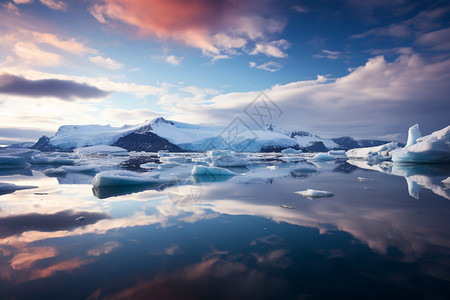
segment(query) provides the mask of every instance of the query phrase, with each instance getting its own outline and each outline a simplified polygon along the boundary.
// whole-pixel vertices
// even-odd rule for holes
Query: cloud
[[[79,55],[87,53],[91,53],[95,54],[99,52],[94,49],[87,47],[81,43],[72,38],[68,40],[60,40],[56,35],[49,33],[44,33],[33,31],[35,32],[31,32],[33,37],[34,42],[39,43],[43,43],[51,45],[59,49]]]
[[[439,30],[435,31],[426,33],[421,35],[417,40],[417,44],[425,46],[430,46],[437,50],[443,50],[441,51],[450,50],[450,28],[446,28]]]
[[[139,36],[160,40],[172,40],[183,43],[191,47],[202,49],[203,54],[216,60],[222,58],[227,58],[232,54],[236,54],[237,49],[242,49],[249,41],[270,40],[271,34],[280,33],[284,28],[286,23],[270,16],[270,10],[266,4],[255,1],[251,1],[243,3],[229,0],[189,0],[185,1],[177,0],[154,0],[150,1],[140,0],[127,1],[123,0],[99,0],[89,7],[90,12],[100,23],[109,24],[116,28],[120,25],[136,30]],[[257,12],[265,17],[255,14]],[[276,47],[269,44],[268,47]],[[283,55],[279,53],[275,55]]]
[[[160,117],[164,115],[163,113],[147,109],[139,109],[131,110],[115,108],[109,108],[102,111],[101,114],[102,117],[107,120],[116,122],[120,124],[131,124],[140,123],[146,120],[151,120],[157,117]]]
[[[284,58],[288,56],[283,50],[289,49],[290,45],[291,44],[287,41],[283,39],[275,41],[274,41],[267,43],[258,43],[255,45],[255,49],[248,54],[254,55],[261,54],[259,53],[265,54],[268,56],[270,56],[278,58]]]
[[[76,98],[85,99],[106,97],[110,93],[89,85],[67,80],[50,79],[32,80],[6,73],[0,74],[0,94],[5,94],[32,97],[54,97],[63,100],[72,100]]]
[[[95,64],[101,67],[106,68],[112,70],[117,70],[121,69],[124,65],[121,63],[117,62],[110,58],[105,58],[101,56],[93,56],[95,57],[90,57],[89,60],[90,61]]]
[[[340,58],[341,52],[338,51],[322,50],[320,54],[316,54],[312,56],[316,58],[321,58],[336,59]]]
[[[183,58],[174,56],[175,55],[170,55],[165,58],[165,60],[166,62],[172,65],[176,66],[180,64]]]
[[[281,69],[282,67],[282,65],[278,63],[271,61],[268,62],[260,65],[258,65],[254,62],[250,62],[249,65],[251,68],[255,68],[272,72],[275,72]]]
[[[20,15],[19,9],[11,2],[10,2],[6,4],[1,5],[6,9],[7,12],[11,14]]]
[[[14,51],[17,56],[25,62],[31,65],[40,66],[58,66],[61,60],[61,56],[56,54],[39,49],[38,46],[31,42],[17,42],[14,47]]]
[[[412,36],[412,30],[407,26],[403,24],[391,24],[390,26],[386,27],[375,28],[360,34],[353,35],[352,38],[357,39],[366,38],[372,36],[388,36],[396,38],[407,38],[411,36]]]
[[[66,11],[68,7],[67,3],[63,2],[63,1],[45,0],[39,0],[40,2],[49,8],[53,10],[59,10]]]

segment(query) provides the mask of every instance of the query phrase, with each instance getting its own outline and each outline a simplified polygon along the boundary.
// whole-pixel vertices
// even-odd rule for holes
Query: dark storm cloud
[[[0,94],[5,94],[21,96],[38,97],[55,97],[64,100],[73,100],[76,98],[86,99],[93,98],[100,98],[108,95],[111,93],[89,85],[75,82],[70,80],[48,79],[34,80],[30,80],[23,77],[13,75],[6,73],[0,74]]]

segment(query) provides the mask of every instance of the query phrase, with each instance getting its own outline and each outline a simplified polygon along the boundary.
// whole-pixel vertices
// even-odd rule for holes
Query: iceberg
[[[449,177],[445,179],[440,182],[444,183],[444,185],[448,188],[450,188],[450,177]]]
[[[73,159],[69,158],[69,155],[65,153],[51,154],[38,153],[38,154],[32,156],[31,159],[31,163],[34,164],[63,164],[70,165],[74,163]]]
[[[0,156],[0,169],[18,169],[30,167],[30,165],[25,158],[21,157],[11,156]]]
[[[344,150],[332,150],[327,153],[330,155],[335,155],[344,156],[346,155],[346,151]]]
[[[37,186],[20,186],[13,184],[0,182],[0,195],[2,195],[12,193],[16,191],[17,190],[28,189],[37,188]]]
[[[315,161],[330,161],[335,159],[334,157],[325,153],[317,153],[312,159]]]
[[[429,135],[422,137],[418,137],[420,132],[417,124],[409,129],[408,143],[404,148],[396,150],[392,152],[392,161],[398,163],[446,163],[450,162],[450,125],[438,131],[436,131]]]
[[[392,142],[379,146],[363,148],[359,148],[348,150],[345,155],[350,158],[366,160],[374,162],[388,160],[390,160],[392,151],[399,148],[398,142]]]
[[[299,154],[303,152],[302,150],[298,150],[291,148],[285,148],[287,149],[283,149],[281,152],[281,153],[288,154]]]
[[[116,170],[114,171],[104,171],[97,174],[94,178],[92,183],[94,187],[118,186],[129,185],[142,185],[156,183],[164,183],[159,178],[160,174],[148,173],[138,173],[129,171],[121,170]]]
[[[298,191],[294,193],[296,193],[309,198],[330,197],[334,196],[334,194],[330,192],[326,191],[316,190],[312,189],[308,189],[304,191]]]
[[[74,151],[75,154],[80,155],[109,155],[126,156],[130,154],[127,150],[120,147],[115,146],[103,145],[96,145],[94,146],[89,146],[80,148],[76,148]]]
[[[227,169],[219,167],[209,167],[197,165],[195,165],[192,170],[191,173],[193,175],[212,176],[232,176],[236,175],[235,173]]]
[[[43,171],[45,175],[50,176],[57,176],[64,175],[68,173],[86,173],[91,174],[100,172],[100,170],[94,165],[82,165],[78,166],[62,166],[58,168],[53,168],[47,169]]]

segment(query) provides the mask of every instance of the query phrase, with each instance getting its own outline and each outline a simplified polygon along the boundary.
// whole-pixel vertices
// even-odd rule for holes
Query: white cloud
[[[33,39],[36,43],[43,43],[48,44],[65,51],[80,55],[87,53],[91,53],[95,54],[99,52],[94,49],[88,47],[77,41],[73,38],[67,40],[63,40],[59,39],[56,35],[49,33],[33,32],[29,32],[32,33]]]
[[[342,53],[338,51],[322,50],[320,54],[316,54],[312,57],[319,58],[321,58],[336,59],[340,58],[341,54]]]
[[[162,112],[160,112],[148,109],[137,109],[131,110],[115,108],[109,108],[101,111],[101,116],[104,120],[108,120],[110,122],[114,122],[117,124],[136,124],[141,123],[147,120],[151,120],[157,117],[165,116]]]
[[[275,41],[274,41],[267,43],[258,43],[255,45],[255,49],[248,54],[254,55],[261,54],[259,53],[265,54],[268,56],[270,56],[278,58],[284,58],[288,56],[287,53],[283,52],[283,50],[289,49],[290,45],[291,44],[287,41],[283,39]]]
[[[95,64],[101,67],[106,68],[112,70],[117,70],[121,69],[124,65],[121,63],[117,62],[110,58],[105,58],[101,56],[93,56],[95,57],[90,57],[89,60],[90,61]]]
[[[19,4],[27,4],[33,2],[33,0],[13,0],[14,3]]]
[[[254,62],[250,62],[249,65],[251,68],[255,68],[272,72],[275,72],[279,70],[283,67],[281,64],[271,61],[268,62],[260,65],[258,65]]]
[[[15,54],[21,59],[28,64],[38,66],[56,66],[60,64],[61,58],[59,55],[45,51],[41,50],[38,46],[31,42],[19,42],[15,44],[14,49]]]
[[[172,65],[176,66],[180,64],[183,58],[174,56],[175,55],[170,55],[165,58],[165,60],[166,62]]]
[[[63,2],[63,1],[45,0],[39,0],[40,2],[49,8],[53,10],[59,10],[66,11],[68,7],[67,3]]]
[[[420,35],[416,42],[420,45],[426,46],[430,46],[437,50],[450,50],[450,28],[447,28],[439,30],[431,32],[430,32]]]
[[[6,3],[2,5],[6,10],[9,14],[21,15],[20,14],[19,9],[11,2],[7,3]]]
[[[293,5],[293,9],[298,12],[302,13],[306,13],[310,11],[308,9],[304,7],[299,5],[295,5],[294,7]]]

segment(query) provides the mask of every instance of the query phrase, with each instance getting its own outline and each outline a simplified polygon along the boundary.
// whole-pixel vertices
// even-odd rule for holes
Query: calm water
[[[190,164],[163,171],[175,180],[164,187],[147,186],[109,189],[92,189],[92,174],[69,174],[64,177],[47,177],[41,172],[49,166],[34,167],[29,170],[0,171],[0,181],[37,187],[0,196],[0,299],[414,299],[450,299],[450,190],[440,181],[450,176],[450,166],[367,165],[361,162],[341,161],[318,164],[318,173],[297,172],[295,163],[266,162],[235,170],[243,174],[230,178],[190,178]],[[309,199],[293,192],[310,188],[331,191],[334,197]]]

